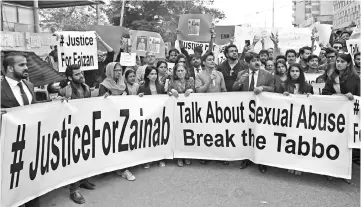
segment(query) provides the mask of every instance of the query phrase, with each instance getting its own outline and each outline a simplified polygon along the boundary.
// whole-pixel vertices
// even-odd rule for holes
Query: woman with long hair
[[[145,95],[150,95],[165,94],[164,85],[160,83],[159,84],[158,75],[158,71],[156,67],[152,66],[147,66],[145,70],[144,78],[144,82],[141,86],[140,84],[137,94],[138,92],[139,97],[143,97]],[[148,169],[149,168],[151,163],[146,163],[145,165],[144,163],[144,168]],[[159,165],[162,167],[165,166],[165,162],[164,161],[160,161]]]
[[[156,66],[158,70],[158,81],[162,84],[164,85],[165,84],[167,79],[169,78],[168,71],[168,66],[167,62],[161,60],[159,61],[158,61]]]
[[[168,93],[169,93],[177,98],[178,97],[180,93],[184,93],[186,97],[190,95],[190,93],[193,93],[195,89],[195,83],[193,78],[189,76],[188,71],[186,64],[178,63],[177,63],[173,71],[173,78],[169,83],[168,89]],[[177,160],[177,164],[180,168],[181,167],[185,164],[183,164],[183,159],[179,159]],[[191,163],[190,159],[185,159],[184,162],[186,165],[190,165]]]
[[[144,81],[144,83],[143,84],[139,86],[138,94],[141,98],[144,95],[150,95],[165,94],[164,85],[158,82],[158,69],[153,66],[147,66],[145,70]]]
[[[354,69],[353,70],[352,58],[350,54],[338,53],[334,67],[335,68],[333,72],[326,82],[325,86],[322,91],[322,95],[342,95],[346,96],[349,100],[353,100],[355,95],[360,97],[360,78]],[[343,179],[347,184],[352,184],[350,179]],[[333,178],[329,176],[326,176],[329,181],[333,180]],[[354,153],[356,151],[353,151],[353,155]]]
[[[280,93],[281,91],[282,84],[287,80],[287,65],[285,61],[281,59],[277,61],[275,65],[274,77],[275,81],[275,92]]]
[[[314,94],[312,86],[306,82],[304,73],[300,64],[296,63],[295,63],[290,66],[288,71],[287,74],[287,80],[282,84],[281,91],[284,95],[295,94],[307,94],[307,96],[311,94]]]
[[[107,64],[105,73],[106,77],[100,84],[99,89],[99,96],[102,96],[106,94],[111,95],[122,95],[125,89],[124,85],[121,84],[119,80],[122,72],[122,66],[117,62],[112,62]]]
[[[313,87],[309,84],[306,82],[304,73],[300,64],[296,63],[295,63],[290,66],[288,71],[287,73],[287,77],[286,81],[282,84],[282,90],[283,94],[287,96],[290,94],[307,94],[307,96],[314,93],[313,92]],[[297,175],[301,175],[302,173],[301,171],[293,170],[288,170],[289,173]]]
[[[353,100],[354,95],[360,96],[360,78],[354,70],[352,62],[352,58],[350,54],[345,54],[341,53],[337,55],[335,66],[335,70],[327,81],[322,91],[322,95],[345,95],[349,100]]]

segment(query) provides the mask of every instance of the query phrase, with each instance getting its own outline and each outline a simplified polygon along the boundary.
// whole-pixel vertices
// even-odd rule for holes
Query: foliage
[[[40,9],[39,11],[40,21],[40,25],[43,30],[47,30],[51,32],[60,31],[85,31],[87,25],[97,24],[97,19],[95,6],[78,6],[76,7],[57,8],[51,9]],[[100,6],[100,21],[103,24],[108,22],[103,8]]]
[[[186,1],[166,1],[128,1],[125,5],[123,25],[124,26],[130,29],[137,30],[141,30],[157,32],[161,34],[165,42],[169,41],[173,42],[176,38],[176,31],[180,15],[189,13],[198,14],[211,14],[215,23],[226,17],[223,12],[217,9],[209,8],[208,6],[214,3],[210,0],[206,1],[202,0]],[[107,8],[105,10],[109,20],[112,24],[116,26],[120,24],[120,18],[122,2],[120,1],[111,1]]]

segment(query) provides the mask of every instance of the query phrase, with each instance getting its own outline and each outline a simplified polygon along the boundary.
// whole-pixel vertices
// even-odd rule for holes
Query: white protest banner
[[[350,118],[351,120],[349,126],[349,130],[348,130],[350,134],[349,135],[349,147],[351,148],[355,148],[360,149],[361,147],[361,127],[360,125],[361,121],[360,104],[361,98],[357,96],[354,96],[354,100],[352,102],[352,109],[354,110],[349,110],[350,112]]]
[[[174,100],[165,95],[147,96],[140,98],[136,96],[113,96],[106,98],[97,98],[73,100],[68,103],[54,102],[10,109],[2,118],[1,143],[1,189],[0,206],[18,206],[34,198],[44,194],[52,190],[79,180],[99,174],[162,159],[172,159]]]
[[[311,30],[314,28],[318,29],[317,30],[317,34],[316,35],[318,39],[318,42],[324,46],[326,46],[329,41],[332,30],[332,25],[326,24],[321,24],[318,22],[317,22],[313,24],[308,28]]]
[[[311,96],[307,98],[303,95],[294,95],[287,97],[280,94],[268,93],[266,92],[256,96],[251,92],[241,92],[236,95],[232,92],[232,99],[228,98],[230,93],[192,94],[191,98],[182,96],[177,99],[175,119],[175,141],[174,158],[181,158],[223,160],[238,160],[249,159],[256,163],[272,166],[350,179],[351,175],[351,151],[348,147],[348,127],[350,102],[346,101],[344,97],[326,96]]]
[[[245,45],[245,41],[249,41],[251,45],[255,36],[256,36],[260,38],[264,38],[265,42],[265,48],[269,48],[272,47],[273,49],[273,44],[269,37],[271,34],[271,28],[261,28],[245,27],[235,26],[235,36],[234,43],[237,47],[239,51],[242,51]],[[256,45],[254,49],[255,52],[259,52],[262,48],[262,45],[260,41],[256,44]]]
[[[295,49],[297,52],[299,48],[301,48],[305,46],[311,46],[311,40],[312,30],[309,28],[280,28],[278,29],[279,39],[279,47],[285,50],[290,49]]]
[[[57,43],[58,59],[59,68],[59,72],[65,72],[67,66],[74,64],[76,64],[80,66],[82,70],[93,70],[98,69],[97,43],[95,32],[93,31],[81,32],[70,31],[66,32],[60,32],[58,33],[60,37]]]
[[[313,50],[312,54],[319,56],[321,51],[321,47],[320,47],[318,42],[315,40],[313,48]]]
[[[123,66],[135,66],[136,64],[136,53],[121,53],[120,60],[120,64]]]
[[[354,60],[354,54],[357,54],[355,53],[360,52],[360,39],[350,39],[346,41],[347,49],[351,56],[352,57],[353,63],[355,63]]]

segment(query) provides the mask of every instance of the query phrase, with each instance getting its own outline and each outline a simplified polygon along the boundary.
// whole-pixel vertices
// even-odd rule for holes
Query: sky
[[[247,23],[251,24],[252,26],[263,27],[266,25],[266,27],[272,27],[272,0],[214,0],[214,4],[210,7],[214,8],[218,8],[224,12],[226,16],[226,20],[221,20],[217,25],[235,25]],[[275,27],[292,27],[292,0],[274,0],[275,6]]]

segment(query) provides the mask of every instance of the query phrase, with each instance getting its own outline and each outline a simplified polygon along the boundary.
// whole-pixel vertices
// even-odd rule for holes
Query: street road
[[[292,206],[299,207],[303,206],[307,207],[360,206],[360,166],[354,164],[352,182],[357,185],[350,185],[339,179],[328,181],[325,176],[307,173],[297,176],[287,173],[287,170],[269,167],[267,173],[262,174],[256,165],[250,166],[246,169],[239,169],[239,162],[231,162],[229,166],[224,166],[219,162],[214,161],[203,166],[196,161],[190,166],[178,167],[174,161],[168,161],[166,167],[159,167],[155,162],[150,169],[144,169],[138,166],[130,169],[136,177],[136,181],[128,181],[112,173],[95,176],[90,180],[97,185],[97,190],[91,191],[80,189],[87,202],[82,205],[76,204],[69,199],[69,190],[65,187],[52,191],[40,198],[41,207],[89,207],[144,207],[148,206],[161,207],[194,207],[223,206],[228,207],[232,206],[257,207],[288,207]]]

